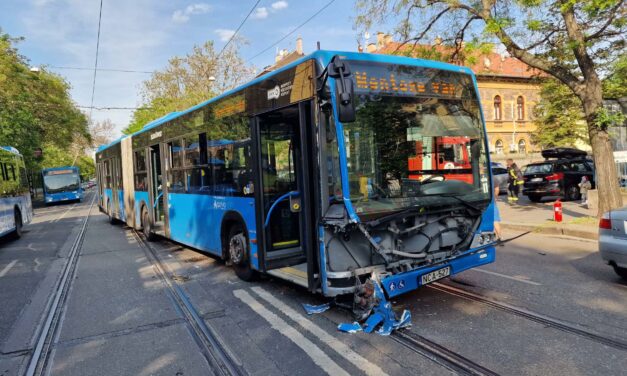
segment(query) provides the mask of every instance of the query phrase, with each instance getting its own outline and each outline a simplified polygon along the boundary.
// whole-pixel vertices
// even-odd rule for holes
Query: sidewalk
[[[563,206],[563,220],[560,224],[553,221],[553,199],[546,199],[539,203],[530,202],[526,196],[521,196],[516,204],[512,204],[508,203],[506,195],[500,195],[497,201],[502,221],[501,223],[504,230],[527,231],[531,231],[539,233],[571,236],[594,240],[598,240],[598,222],[595,212],[580,205],[579,202],[562,202]]]

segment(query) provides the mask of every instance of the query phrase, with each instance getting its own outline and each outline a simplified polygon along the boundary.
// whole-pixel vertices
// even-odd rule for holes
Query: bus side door
[[[266,270],[307,263],[309,259],[309,241],[313,227],[310,222],[311,202],[308,174],[313,174],[308,165],[308,153],[303,146],[304,118],[309,119],[311,112],[309,103],[300,103],[262,114],[255,119],[256,145],[257,177],[255,187],[257,214],[257,236],[260,247],[260,265]]]

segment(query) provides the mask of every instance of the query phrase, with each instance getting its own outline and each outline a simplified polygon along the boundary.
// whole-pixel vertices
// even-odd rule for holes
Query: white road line
[[[469,269],[471,270],[488,274],[501,277],[520,282],[530,284],[530,285],[541,286],[542,284],[537,282],[531,281],[523,278],[512,276],[507,275],[482,269],[478,268],[472,268],[474,269]]]
[[[69,207],[66,211],[57,218],[51,221],[51,223],[55,223],[62,219],[66,214],[76,207],[77,204],[73,204],[73,205]]]
[[[0,278],[4,277],[17,262],[19,260],[13,260],[13,261],[3,268],[0,272]]]
[[[267,302],[278,309],[297,323],[306,330],[328,345],[334,350],[368,375],[387,375],[381,368],[364,358],[349,347],[305,317],[297,312],[286,304],[282,302],[264,289],[260,287],[252,287],[252,290]]]
[[[254,311],[267,321],[273,328],[288,338],[299,347],[322,369],[328,374],[334,376],[338,375],[349,376],[349,373],[347,372],[336,363],[317,346],[285,321],[275,314],[267,309],[246,291],[239,289],[233,292],[235,296],[250,307]]]

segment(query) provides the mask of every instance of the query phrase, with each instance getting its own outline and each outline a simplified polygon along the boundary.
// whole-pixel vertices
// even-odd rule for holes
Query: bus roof
[[[0,149],[4,150],[16,155],[21,155],[19,151],[15,148],[11,146],[0,146]]]
[[[363,53],[361,52],[349,52],[326,50],[318,50],[295,61],[281,68],[254,79],[238,87],[223,93],[220,95],[207,100],[187,109],[170,113],[160,118],[147,123],[142,129],[130,135],[125,135],[114,141],[106,145],[101,146],[96,150],[99,152],[118,143],[123,139],[130,136],[143,133],[164,123],[198,109],[208,104],[219,100],[250,86],[254,85],[267,79],[279,73],[295,67],[307,60],[314,59],[322,66],[327,66],[333,57],[337,55],[349,60],[356,60],[368,62],[378,62],[392,64],[416,66],[457,72],[475,76],[470,68],[436,61],[392,55]]]
[[[78,171],[79,169],[79,167],[75,166],[59,166],[57,167],[45,168],[41,170],[44,171],[51,171],[69,169],[74,169]]]

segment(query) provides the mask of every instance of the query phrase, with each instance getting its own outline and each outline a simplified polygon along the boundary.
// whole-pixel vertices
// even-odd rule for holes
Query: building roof
[[[491,52],[486,54],[474,54],[476,62],[472,64],[465,64],[456,61],[456,65],[467,65],[478,77],[485,76],[507,77],[522,78],[532,78],[544,75],[544,73],[532,67],[513,57],[495,52]],[[450,46],[440,45],[424,45],[404,44],[393,41],[385,37],[376,45],[374,53],[387,54],[413,55],[415,56],[419,54],[428,53],[445,57],[450,55],[454,52],[454,48]]]

